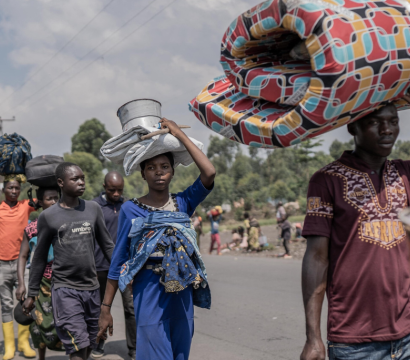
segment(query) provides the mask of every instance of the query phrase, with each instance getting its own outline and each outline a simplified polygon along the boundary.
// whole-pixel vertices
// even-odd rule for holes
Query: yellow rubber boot
[[[36,351],[32,349],[29,343],[29,326],[24,326],[19,324],[18,327],[18,351],[23,352],[24,356],[28,358],[32,358],[36,357]]]
[[[5,323],[2,324],[4,340],[4,353],[3,360],[9,360],[14,358],[15,352],[16,351],[15,344],[14,334],[13,321]]]

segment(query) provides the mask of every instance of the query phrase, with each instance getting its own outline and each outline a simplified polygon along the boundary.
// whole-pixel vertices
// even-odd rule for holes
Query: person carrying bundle
[[[320,329],[322,305],[326,291],[329,304],[328,315],[328,354],[330,360],[345,359],[384,359],[410,359],[410,298],[409,294],[410,276],[408,238],[399,214],[409,206],[410,188],[410,161],[388,160],[400,131],[398,114],[395,106],[389,104],[348,126],[349,133],[354,137],[355,147],[354,151],[345,151],[338,160],[327,165],[312,176],[309,185],[306,216],[302,235],[307,239],[307,248],[302,265],[302,288],[306,319],[306,342],[300,360],[325,360],[326,352]]]
[[[175,154],[167,151],[166,145],[162,149],[162,153],[135,163],[141,170],[142,177],[148,184],[148,194],[128,201],[122,206],[119,217],[118,236],[108,276],[108,281],[101,313],[99,339],[107,339],[106,330],[113,334],[113,319],[110,312],[113,300],[119,286],[122,292],[128,286],[132,286],[137,330],[136,359],[187,360],[189,356],[194,327],[194,318],[193,305],[210,309],[210,291],[203,262],[195,240],[196,235],[190,219],[196,208],[212,190],[215,176],[215,170],[212,164],[197,146],[180,129],[173,121],[162,119],[160,123],[162,129],[168,129],[171,136],[179,141],[200,170],[200,177],[184,191],[177,194],[170,194],[169,186],[174,174]]]
[[[51,289],[52,265],[54,258],[53,248],[51,246],[48,255],[48,263],[44,272],[38,296],[35,301],[36,315],[36,319],[30,326],[30,332],[34,347],[39,350],[39,360],[44,360],[47,348],[51,350],[58,351],[64,350],[63,345],[57,334],[54,324],[54,318],[52,313],[51,298]],[[24,273],[28,259],[32,257],[32,253],[37,244],[38,229],[37,228],[38,220],[36,219],[29,224],[25,229],[18,260],[18,287],[16,291],[16,297],[18,301],[25,301],[26,288],[24,282]],[[37,203],[36,209],[42,208],[44,211],[58,202],[60,192],[58,188],[52,187],[37,188]]]
[[[51,350],[60,351],[64,350],[64,347],[56,332],[51,303],[51,292],[52,266],[54,258],[54,253],[52,245],[48,253],[47,265],[42,278],[38,297],[35,302],[35,315],[30,326],[30,332],[34,347],[39,350],[39,360],[44,360],[47,348]],[[37,210],[41,208],[45,210],[59,202],[60,192],[55,176],[55,170],[59,163],[64,161],[62,157],[50,155],[42,155],[34,158],[27,163],[26,168],[27,181],[33,185],[39,186],[36,191],[37,197],[37,201],[32,200],[32,188],[29,189],[28,194],[30,200],[30,204]],[[24,281],[24,274],[26,267],[30,267],[37,245],[38,227],[38,220],[36,219],[26,226],[20,251],[17,265],[18,277],[18,286],[16,292],[16,299],[21,302],[25,301],[26,289]]]
[[[31,149],[30,145],[24,137],[15,133],[11,135],[6,134],[0,137],[0,152],[3,154],[0,162],[0,174],[5,177],[2,191],[4,195],[5,199],[0,205],[0,293],[2,316],[4,343],[4,360],[11,360],[15,355],[15,347],[13,317],[12,313],[14,305],[13,296],[13,288],[18,286],[17,267],[17,261],[23,237],[24,230],[28,223],[29,216],[35,209],[29,204],[29,200],[18,200],[21,190],[21,184],[27,181],[24,173],[26,164],[31,158]],[[23,352],[24,356],[30,358],[36,356],[36,352],[30,347],[29,340],[29,327],[18,324],[18,351]]]

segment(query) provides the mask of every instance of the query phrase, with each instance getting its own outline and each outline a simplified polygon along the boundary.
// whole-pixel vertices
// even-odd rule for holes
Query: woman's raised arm
[[[206,156],[189,138],[178,126],[175,122],[164,118],[160,121],[162,129],[168,128],[171,134],[181,141],[191,156],[198,167],[200,171],[201,175],[201,182],[207,189],[211,189],[213,184],[216,173],[215,169],[212,163]]]

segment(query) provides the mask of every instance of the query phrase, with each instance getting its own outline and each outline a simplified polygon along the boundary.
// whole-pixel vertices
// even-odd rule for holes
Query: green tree
[[[241,179],[239,181],[236,189],[238,193],[242,194],[251,193],[260,189],[262,184],[261,178],[259,174],[256,174],[252,172],[249,172]]]
[[[410,141],[406,141],[398,140],[396,143],[394,148],[389,158],[392,159],[410,160]]]
[[[83,152],[74,152],[70,154],[68,153],[64,154],[65,161],[71,162],[77,164],[81,168],[85,175],[86,189],[82,198],[88,200],[90,200],[97,196],[103,189],[102,185],[103,183],[103,168],[101,163],[96,157],[89,153]]]
[[[170,185],[170,193],[177,193],[183,191],[188,187],[193,184],[200,174],[198,167],[194,164],[192,164],[186,167],[182,166],[178,166],[175,170],[174,177]]]
[[[216,176],[215,181],[214,188],[210,195],[203,201],[202,205],[205,209],[209,209],[214,206],[232,202],[233,198],[233,190],[234,186],[232,177],[227,174],[221,174]]]
[[[77,152],[85,152],[91,154],[102,162],[104,161],[104,159],[100,152],[100,149],[105,142],[112,137],[109,132],[105,129],[105,125],[101,123],[98,119],[94,118],[84,122],[79,128],[78,132],[71,138],[72,143],[72,147],[71,149],[72,153]]]
[[[296,200],[296,195],[287,185],[284,181],[280,180],[276,181],[271,187],[270,191],[271,197],[275,200],[283,200],[292,201]]]
[[[337,139],[333,141],[329,148],[329,152],[333,159],[336,160],[340,158],[344,151],[349,150],[353,150],[354,148],[354,140],[353,138],[348,142],[344,142],[344,143],[338,140]]]
[[[236,186],[242,178],[246,176],[248,173],[252,171],[252,166],[250,165],[249,158],[250,157],[246,156],[239,152],[236,156],[234,161],[231,167],[229,172],[233,179],[234,186]],[[239,197],[244,197],[244,194],[240,194],[243,195]]]
[[[226,138],[221,138],[218,136],[214,136],[210,135],[210,142],[208,148],[207,155],[214,165],[218,174],[222,174],[227,172],[231,165],[236,153],[239,148],[239,144]]]

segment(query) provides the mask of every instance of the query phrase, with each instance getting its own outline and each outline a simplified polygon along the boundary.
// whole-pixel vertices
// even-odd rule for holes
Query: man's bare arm
[[[322,307],[326,288],[329,259],[328,255],[329,247],[329,238],[321,236],[309,236],[307,239],[307,247],[302,266],[302,289],[305,312],[306,324],[306,334],[307,338],[300,360],[324,360],[326,357],[325,347],[321,338],[320,323]]]

